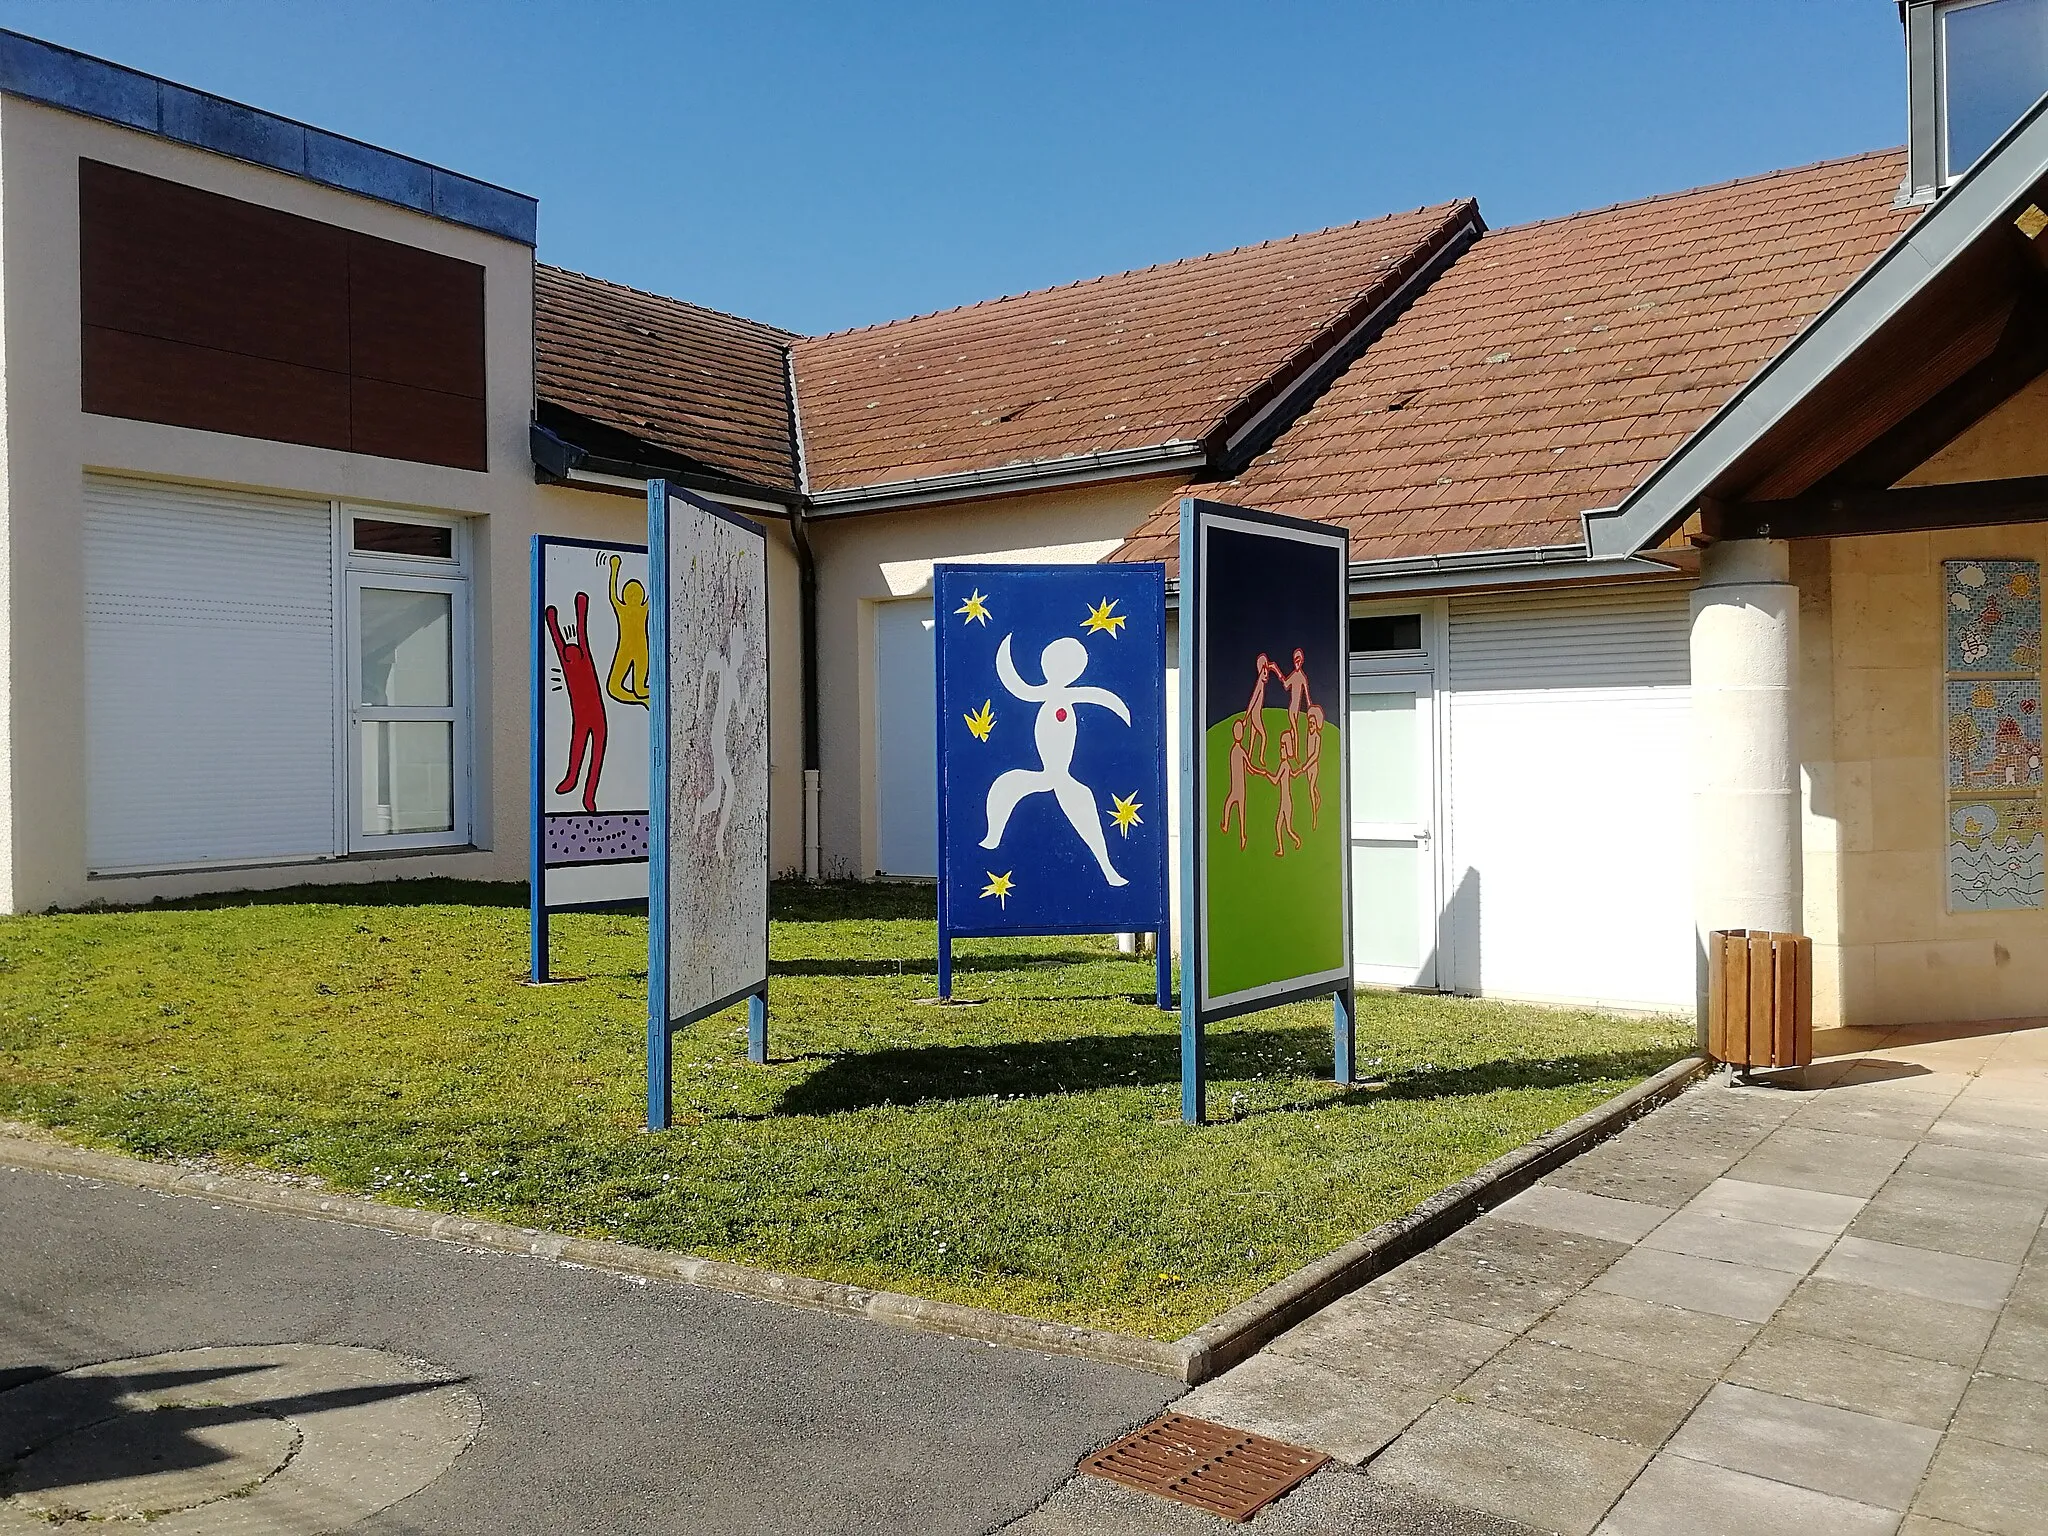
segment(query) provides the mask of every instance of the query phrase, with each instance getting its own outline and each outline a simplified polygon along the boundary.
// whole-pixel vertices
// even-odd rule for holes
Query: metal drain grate
[[[1081,1471],[1192,1506],[1227,1520],[1242,1522],[1313,1474],[1330,1460],[1327,1455],[1199,1419],[1169,1413],[1089,1457],[1081,1465]]]

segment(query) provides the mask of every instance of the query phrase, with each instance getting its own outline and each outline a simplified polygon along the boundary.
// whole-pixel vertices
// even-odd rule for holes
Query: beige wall
[[[822,765],[822,869],[829,876],[867,876],[877,868],[874,612],[877,603],[930,597],[932,564],[947,561],[1100,561],[1182,484],[1177,477],[1156,477],[1048,492],[812,521],[812,539],[819,570],[818,642]]]
[[[535,485],[527,440],[532,404],[532,252],[520,244],[40,105],[0,95],[0,911],[18,911],[99,900],[122,903],[208,890],[441,875],[523,880],[527,827],[528,539],[537,532],[644,542],[645,510],[639,499]],[[472,520],[475,848],[327,861],[315,864],[86,880],[82,479],[92,470],[465,515]],[[489,468],[485,474],[103,417],[79,411],[78,161],[82,155],[473,262],[485,267]],[[770,522],[770,605],[780,647],[773,666],[774,858],[778,869],[795,868],[800,856],[795,564],[785,527]]]
[[[1946,903],[1943,560],[1958,558],[2027,558],[2048,562],[2048,523],[2006,527],[1837,539],[1800,548],[1793,572],[1802,589],[1802,745],[1807,755],[1806,923],[1816,942],[1818,1021],[1863,1025],[2004,1018],[2048,1014],[2048,912],[1949,913]]]

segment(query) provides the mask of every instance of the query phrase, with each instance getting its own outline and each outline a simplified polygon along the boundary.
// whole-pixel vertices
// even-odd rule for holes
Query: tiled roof
[[[1321,352],[1477,215],[1472,203],[1457,202],[1216,254],[794,343],[801,422],[812,492],[823,492],[1202,439],[1260,405],[1268,392]]]
[[[794,490],[796,475],[784,358],[791,334],[765,325],[542,264],[535,269],[536,392],[539,398],[750,484]]]
[[[1232,481],[1198,489],[1206,497],[1350,526],[1353,560],[1580,543],[1580,512],[1616,504],[1879,255],[1913,217],[1893,206],[1904,151],[1884,151],[1488,233],[1467,250],[1268,452]],[[1114,558],[1174,560],[1178,510],[1164,506]]]

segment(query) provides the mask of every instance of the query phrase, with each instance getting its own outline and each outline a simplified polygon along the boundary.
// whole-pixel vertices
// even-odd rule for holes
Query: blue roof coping
[[[532,246],[537,242],[537,199],[411,158],[14,32],[0,29],[0,91],[252,163]]]

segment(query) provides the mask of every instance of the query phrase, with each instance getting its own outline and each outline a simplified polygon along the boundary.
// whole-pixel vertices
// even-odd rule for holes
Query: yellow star
[[[980,893],[982,898],[993,896],[999,900],[999,905],[1005,909],[1007,896],[1012,893],[1014,887],[1011,871],[998,874],[989,871],[989,882]]]
[[[1107,632],[1115,639],[1119,630],[1127,621],[1127,616],[1112,613],[1117,601],[1106,598],[1092,609],[1084,623],[1084,629],[1089,632]]]
[[[1127,840],[1130,826],[1134,824],[1142,824],[1142,819],[1138,814],[1140,807],[1134,791],[1130,796],[1118,797],[1112,793],[1113,808],[1111,820]]]
[[[995,719],[992,710],[992,700],[985,700],[979,711],[968,713],[963,717],[971,733],[977,740],[985,742],[989,739]]]
[[[975,589],[955,613],[965,617],[966,622],[978,622],[986,625],[990,616],[984,595]]]

